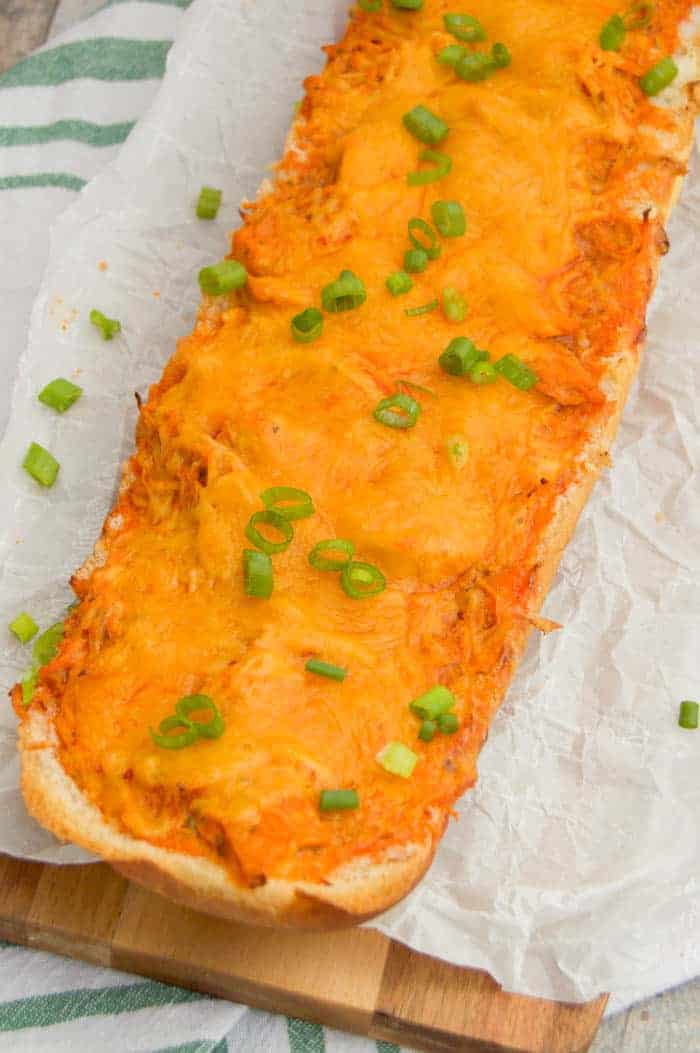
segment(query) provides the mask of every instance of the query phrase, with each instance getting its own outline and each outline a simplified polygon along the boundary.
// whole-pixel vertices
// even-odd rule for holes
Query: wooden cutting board
[[[485,972],[455,967],[412,951],[369,928],[322,934],[269,931],[229,923],[179,907],[123,879],[104,864],[75,867],[58,867],[21,861],[0,855],[0,938],[172,983],[253,1006],[299,1017],[425,1051],[484,1053],[585,1053],[597,1030],[608,997],[604,995],[589,1003],[575,1006],[504,993]]]

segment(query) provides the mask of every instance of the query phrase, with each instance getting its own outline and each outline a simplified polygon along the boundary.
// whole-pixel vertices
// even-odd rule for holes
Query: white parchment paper
[[[697,655],[700,642],[700,495],[698,489],[700,378],[700,167],[696,160],[670,229],[672,247],[650,313],[648,350],[616,444],[614,469],[605,475],[584,514],[547,603],[546,614],[566,625],[564,631],[533,641],[481,757],[479,786],[459,804],[460,820],[451,824],[428,876],[410,897],[374,924],[414,948],[459,964],[483,967],[511,991],[579,1001],[608,989],[617,1008],[700,972],[700,736],[677,728],[678,702],[700,695]],[[65,581],[88,554],[113,496],[118,465],[130,449],[135,417],[133,394],[157,377],[177,338],[191,329],[198,300],[197,269],[223,254],[240,199],[254,194],[270,162],[280,155],[302,78],[322,65],[319,43],[337,38],[345,21],[346,1],[196,0],[170,56],[168,74],[153,108],[131,136],[115,164],[90,184],[52,230],[49,265],[33,312],[28,347],[22,356],[8,429],[0,449],[4,499],[0,512],[0,627],[23,608],[42,616],[42,629],[59,617],[72,597]],[[14,714],[0,702],[0,850],[42,860],[70,862],[85,858],[77,849],[58,844],[25,815],[18,787]],[[50,448],[62,463],[58,483],[49,493],[40,490],[19,466],[31,438]],[[77,377],[86,394],[62,417],[37,404],[35,392],[56,375]],[[27,652],[0,630],[0,685],[8,688],[28,663]],[[223,187],[225,205],[215,223],[196,222],[192,206],[203,183]],[[124,322],[122,337],[105,344],[87,319],[93,305]]]

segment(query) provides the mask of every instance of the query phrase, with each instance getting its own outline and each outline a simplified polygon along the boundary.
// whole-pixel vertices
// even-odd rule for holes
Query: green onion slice
[[[446,318],[449,322],[456,323],[460,323],[464,321],[467,313],[467,303],[464,297],[456,287],[452,286],[448,286],[443,289],[442,295],[443,303],[443,310]]]
[[[323,540],[317,543],[309,553],[308,560],[311,566],[320,571],[341,571],[351,562],[355,549],[353,542],[345,539],[336,538]],[[345,558],[341,559],[334,559],[327,556],[327,552],[342,552]]]
[[[441,715],[438,719],[438,726],[441,732],[445,734],[453,734],[459,729],[459,720],[455,713],[447,712]]]
[[[316,659],[309,659],[306,663],[305,668],[308,672],[340,682],[344,681],[347,675],[347,669]]]
[[[448,175],[451,170],[452,164],[451,157],[438,151],[428,149],[421,151],[419,157],[420,161],[429,163],[432,167],[410,172],[407,176],[407,183],[411,186],[422,186],[438,181]]]
[[[301,312],[293,317],[291,321],[291,331],[294,338],[297,342],[308,343],[314,341],[322,334],[323,326],[323,314],[316,308],[310,307]]]
[[[479,349],[470,339],[463,337],[457,337],[450,342],[445,350],[439,357],[439,365],[444,372],[456,376],[464,376],[470,373],[477,363],[488,360],[489,356],[488,352]]]
[[[38,443],[32,442],[29,447],[22,463],[23,468],[36,482],[47,488],[53,486],[59,471],[60,465],[50,452]]]
[[[433,739],[437,729],[437,723],[431,720],[423,720],[419,729],[418,736],[422,741],[429,742]]]
[[[411,702],[409,707],[413,713],[425,720],[436,720],[455,706],[456,700],[451,691],[443,685],[436,685]]]
[[[374,418],[380,423],[392,428],[401,430],[414,427],[417,422],[421,412],[421,406],[417,401],[407,394],[398,392],[380,401],[373,412]]]
[[[447,447],[448,457],[451,463],[456,470],[462,470],[468,462],[469,456],[469,442],[463,435],[454,435],[447,439]]]
[[[448,13],[443,16],[444,27],[447,31],[458,39],[469,43],[473,43],[486,40],[487,36],[486,32],[484,28],[477,18],[468,14],[454,13]]]
[[[679,70],[676,64],[672,58],[667,56],[660,61],[643,75],[640,80],[640,85],[643,92],[648,96],[654,96],[658,94],[665,88],[671,84],[678,74]]]
[[[618,14],[615,14],[607,21],[601,30],[599,36],[599,44],[602,49],[608,51],[619,51],[624,41],[626,34],[626,27],[622,17]]]
[[[388,276],[386,280],[386,286],[390,293],[394,296],[404,295],[411,290],[413,286],[413,282],[409,274],[404,271],[397,271]]]
[[[41,634],[34,643],[32,652],[34,661],[39,668],[46,665],[56,657],[64,632],[64,622],[56,622]]]
[[[198,218],[209,220],[216,218],[219,210],[222,198],[222,191],[219,189],[203,186],[200,191],[196,208],[196,214]]]
[[[499,68],[506,68],[511,65],[512,59],[511,53],[505,44],[498,42],[492,46],[492,59],[495,65]]]
[[[697,729],[699,725],[700,707],[697,701],[685,700],[680,705],[678,722],[680,727],[685,729],[692,730]]]
[[[9,625],[9,629],[22,644],[25,644],[35,636],[38,631],[37,625],[29,614],[25,612],[21,612]]]
[[[382,9],[382,0],[357,0],[360,9],[368,13],[375,13]]]
[[[341,573],[341,585],[346,594],[353,599],[367,598],[378,594],[386,589],[386,578],[378,568],[370,564],[356,561],[351,561],[344,566]]]
[[[224,260],[216,264],[203,268],[199,273],[199,284],[202,292],[209,295],[218,296],[241,288],[246,284],[248,276],[245,267],[236,260]]]
[[[38,395],[39,401],[60,413],[66,412],[79,398],[83,389],[64,378],[56,378],[45,386]]]
[[[179,700],[175,707],[176,714],[182,721],[192,725],[199,736],[211,739],[220,738],[225,729],[225,722],[217,706],[210,696],[203,694],[197,694],[183,697]],[[207,709],[212,715],[208,721],[200,721],[192,720],[190,714]]]
[[[248,539],[256,548],[269,555],[285,551],[289,546],[294,535],[294,528],[288,518],[273,509],[266,509],[253,513],[245,529],[245,534]],[[282,540],[275,542],[270,540],[260,533],[258,529],[258,524],[264,524],[271,527],[282,535]]]
[[[463,55],[468,51],[461,45],[454,44],[444,47],[436,56],[438,62],[454,69],[457,63]]]
[[[498,379],[498,373],[493,364],[489,361],[484,360],[476,363],[470,371],[470,378],[472,382],[478,385],[484,385],[492,383]]]
[[[407,309],[404,312],[407,317],[415,317],[424,315],[432,312],[438,308],[439,304],[439,300],[435,299],[428,303]]]
[[[272,562],[268,554],[259,551],[243,549],[244,585],[246,595],[263,599],[269,599],[273,590],[273,571]]]
[[[96,309],[92,309],[89,316],[90,322],[101,330],[103,340],[110,340],[121,331],[121,324],[119,320],[109,318],[100,311]]]
[[[519,389],[525,391],[530,390],[538,381],[537,375],[523,362],[518,357],[513,354],[508,354],[493,364],[498,373]]]
[[[464,55],[458,62],[455,67],[455,73],[462,79],[468,82],[474,83],[482,81],[494,73],[497,67],[491,56],[486,53],[478,52],[471,52]]]
[[[423,0],[391,0],[392,6],[398,9],[411,10],[420,10],[423,5]]]
[[[322,812],[355,809],[359,807],[359,797],[357,791],[353,789],[340,789],[336,790],[324,790],[320,792],[319,807]]]
[[[393,741],[386,745],[376,756],[376,760],[385,771],[406,779],[410,778],[418,760],[418,756],[401,742]]]
[[[442,237],[455,237],[464,235],[466,230],[466,219],[462,205],[458,201],[438,200],[431,205],[431,216],[438,231]]]
[[[31,702],[38,680],[38,668],[32,667],[25,675],[21,681],[22,695],[22,704],[27,707]]]
[[[322,306],[328,313],[338,313],[358,308],[366,301],[366,289],[363,281],[348,269],[342,271],[337,279],[325,286],[322,290]]]
[[[421,248],[413,248],[406,251],[404,258],[404,267],[407,272],[414,273],[420,273],[426,270],[429,262],[429,258],[426,252]]]
[[[418,217],[413,217],[408,222],[408,233],[409,239],[414,248],[423,250],[431,260],[438,259],[442,251],[442,247],[439,243],[437,235],[430,225],[424,220]],[[420,232],[425,238],[418,237],[416,232]]]
[[[199,732],[191,721],[178,715],[172,715],[161,721],[157,732],[150,728],[150,734],[155,744],[161,748],[173,750],[179,750],[193,745],[199,737]],[[171,733],[177,729],[183,729],[175,734]]]
[[[402,120],[405,128],[417,139],[430,146],[439,144],[447,135],[449,131],[448,125],[438,116],[423,105],[418,105],[403,115]]]
[[[259,495],[266,508],[274,511],[288,520],[296,520],[311,516],[315,511],[312,498],[306,491],[297,488],[286,486],[274,486],[267,489]]]

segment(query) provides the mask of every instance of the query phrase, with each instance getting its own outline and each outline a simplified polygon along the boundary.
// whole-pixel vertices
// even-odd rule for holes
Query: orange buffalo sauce
[[[54,711],[62,764],[109,820],[137,838],[225,862],[235,879],[253,885],[270,877],[321,880],[339,863],[441,832],[444,813],[476,776],[476,758],[512,670],[513,642],[532,608],[539,544],[560,496],[580,478],[578,459],[590,436],[615,410],[600,384],[608,354],[640,335],[662,229],[652,203],[666,203],[679,168],[659,145],[679,119],[642,95],[637,77],[676,46],[686,0],[661,0],[650,29],[630,34],[621,53],[601,52],[597,33],[617,7],[615,0],[469,0],[490,39],[508,44],[513,64],[480,83],[464,83],[434,57],[452,38],[443,31],[442,15],[455,6],[427,0],[422,11],[355,12],[343,42],[328,49],[327,69],[307,81],[298,134],[280,165],[276,188],[247,210],[231,254],[248,268],[249,283],[221,313],[205,308],[143,407],[127,486],[105,525],[105,564],[73,582],[82,603],[70,616],[60,654],[43,672],[32,704]],[[316,514],[297,522],[289,550],[273,557],[275,591],[267,602],[243,595],[244,529],[265,487],[296,486],[312,494]],[[384,279],[402,266],[410,217],[426,218],[437,199],[460,201],[467,217],[466,236],[441,240],[442,251],[404,297],[392,298]],[[457,335],[468,336],[495,359],[512,352],[535,370],[540,383],[523,392],[503,380],[482,388],[440,371],[437,357]],[[388,578],[385,592],[355,601],[342,592],[337,574],[316,572],[306,558],[319,539],[351,538],[358,558],[377,565]],[[178,751],[158,748],[149,734],[191,692],[211,695],[225,719],[225,734]],[[368,297],[359,309],[325,317],[323,337],[306,345],[292,340],[289,321],[345,268],[362,277]],[[401,116],[420,102],[442,117],[451,131],[439,148],[453,159],[450,175],[423,188],[406,185],[422,147],[402,126]],[[447,684],[456,696],[460,730],[423,744],[408,703],[436,683]],[[410,389],[423,408],[416,427],[401,431],[384,427],[371,416],[377,403],[407,381],[431,392]],[[456,327],[438,311],[411,319],[404,309],[431,301],[453,284],[468,300],[467,319]],[[402,741],[420,756],[410,780],[381,769],[375,755],[390,741]],[[361,802],[356,811],[321,814],[320,790],[355,787]],[[342,684],[311,675],[304,668],[311,655],[349,669]]]

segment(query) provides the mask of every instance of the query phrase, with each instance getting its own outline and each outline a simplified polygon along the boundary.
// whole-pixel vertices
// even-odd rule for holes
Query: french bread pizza
[[[605,464],[644,341],[646,308],[667,243],[664,226],[686,169],[695,117],[696,38],[689,0],[662,0],[619,8],[616,0],[469,0],[465,9],[444,0],[362,0],[319,76],[310,77],[274,180],[244,209],[227,258],[201,271],[202,302],[193,334],[183,339],[140,410],[135,448],[93,554],[71,580],[78,600],[44,650],[42,667],[12,689],[20,730],[23,793],[30,813],[57,836],[93,850],[130,878],[194,908],[252,923],[332,929],[369,919],[407,894],[429,867],[456,801],[475,781],[478,755],[531,631],[556,628],[538,613],[581,508]]]

